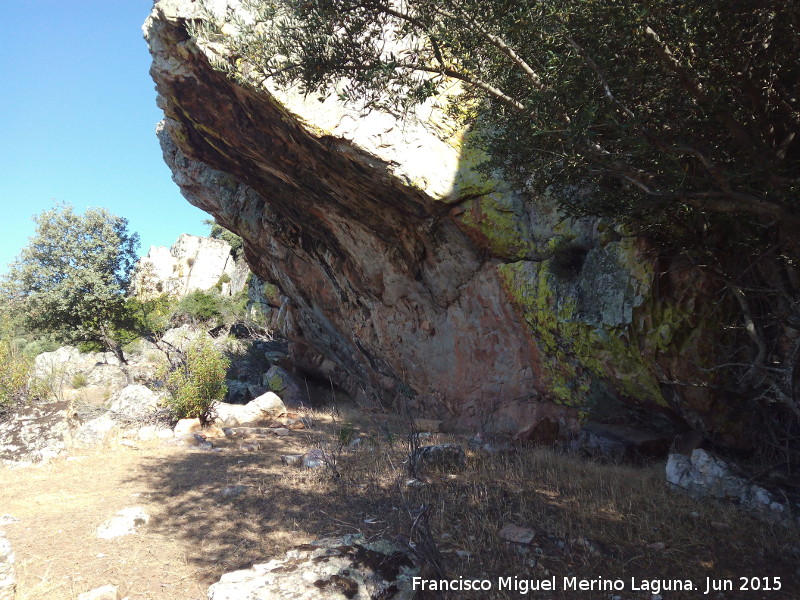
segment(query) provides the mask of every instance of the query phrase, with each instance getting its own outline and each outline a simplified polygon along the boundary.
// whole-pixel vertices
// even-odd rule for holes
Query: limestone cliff
[[[152,246],[146,256],[141,258],[137,265],[133,281],[133,288],[136,295],[151,297],[164,293],[176,297],[181,297],[195,290],[206,291],[217,285],[223,295],[233,295],[246,287],[249,270],[246,264],[236,262],[231,253],[231,246],[223,240],[185,234],[181,234],[176,242],[170,247]]]
[[[402,125],[387,115],[343,107],[334,99],[304,98],[291,90],[261,89],[236,83],[210,65],[226,58],[223,42],[194,41],[187,32],[187,21],[201,18],[194,1],[158,0],[144,28],[153,58],[152,73],[166,119],[157,128],[166,160],[185,197],[243,238],[246,261],[260,278],[275,283],[291,302],[284,322],[296,356],[365,399],[411,398],[416,407],[464,425],[478,424],[513,430],[528,425],[542,401],[555,401],[613,421],[622,406],[644,408],[626,414],[668,427],[676,424],[738,436],[736,419],[709,391],[705,368],[714,334],[702,280],[693,270],[654,255],[644,240],[629,238],[595,220],[565,221],[550,198],[535,198],[475,171],[482,155],[470,146],[469,137],[430,103]],[[219,19],[237,6],[235,0],[211,2]],[[701,385],[680,386],[687,380]]]

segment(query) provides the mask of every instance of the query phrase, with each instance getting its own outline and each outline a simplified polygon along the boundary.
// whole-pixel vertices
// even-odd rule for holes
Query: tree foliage
[[[89,209],[82,215],[76,214],[70,205],[58,205],[34,217],[36,231],[18,257],[11,265],[4,281],[4,301],[20,315],[26,330],[53,334],[61,342],[101,344],[123,358],[119,345],[123,331],[132,323],[125,296],[130,280],[130,274],[137,260],[138,235],[129,233],[127,220],[113,215],[104,209]]]
[[[573,214],[605,214],[639,227],[664,226],[700,213],[737,214],[764,220],[785,219],[796,227],[800,176],[800,100],[796,92],[800,81],[800,5],[789,0],[664,2],[660,0],[491,0],[415,0],[397,3],[378,0],[246,0],[242,3],[251,16],[232,15],[239,33],[224,41],[245,64],[227,66],[249,78],[271,78],[284,85],[299,85],[305,93],[332,94],[366,106],[401,109],[426,100],[458,80],[466,92],[456,98],[458,114],[473,106],[479,112],[492,167],[529,183],[539,191],[555,186],[595,184],[593,194],[563,201]]]

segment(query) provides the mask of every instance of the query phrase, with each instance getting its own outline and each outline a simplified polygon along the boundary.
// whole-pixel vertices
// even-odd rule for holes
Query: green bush
[[[10,409],[15,405],[38,393],[36,382],[31,377],[33,370],[33,359],[19,351],[15,345],[8,341],[2,340],[0,344],[0,414]]]
[[[198,290],[195,290],[183,298],[179,303],[174,314],[178,317],[184,317],[196,322],[205,322],[219,319],[222,315],[220,308],[220,296]]]
[[[200,337],[189,346],[183,360],[180,364],[164,368],[160,374],[170,395],[167,404],[176,419],[189,418],[198,418],[204,423],[208,423],[213,402],[224,398],[227,391],[225,380],[226,372],[230,364],[230,360],[205,337]]]

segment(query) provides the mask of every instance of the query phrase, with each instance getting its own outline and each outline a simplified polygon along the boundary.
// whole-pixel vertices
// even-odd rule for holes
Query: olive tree
[[[101,208],[90,208],[80,216],[68,205],[57,205],[33,218],[37,229],[28,244],[11,264],[3,282],[3,301],[21,316],[25,327],[33,332],[49,334],[66,343],[87,342],[100,344],[114,352],[121,362],[125,362],[120,346],[120,333],[131,323],[125,295],[129,285],[131,272],[137,260],[138,234],[128,232],[128,221]]]

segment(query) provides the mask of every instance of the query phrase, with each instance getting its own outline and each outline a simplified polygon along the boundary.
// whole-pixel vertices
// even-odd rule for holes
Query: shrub
[[[195,290],[183,298],[176,309],[175,314],[179,317],[183,316],[193,321],[209,321],[213,319],[219,319],[222,315],[220,309],[220,297],[200,290]]]
[[[24,354],[13,344],[3,339],[0,343],[0,414],[9,410],[15,405],[38,393],[36,382],[32,377],[33,367],[33,359]]]
[[[213,402],[224,398],[227,391],[225,380],[226,372],[230,364],[230,360],[205,337],[200,337],[189,346],[182,361],[176,365],[164,368],[160,374],[170,395],[167,404],[176,419],[189,418],[198,418],[204,423],[208,423]]]

